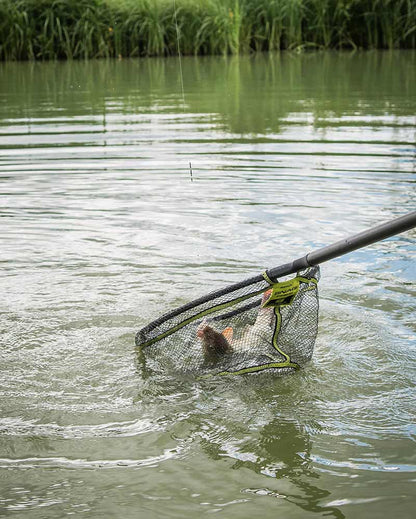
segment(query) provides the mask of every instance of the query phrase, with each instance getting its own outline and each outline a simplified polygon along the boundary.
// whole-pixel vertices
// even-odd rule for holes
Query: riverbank
[[[287,49],[371,49],[416,48],[416,4],[406,0],[164,0],[0,0],[0,60],[88,59],[92,58],[176,55],[178,50],[185,55],[231,54]]]

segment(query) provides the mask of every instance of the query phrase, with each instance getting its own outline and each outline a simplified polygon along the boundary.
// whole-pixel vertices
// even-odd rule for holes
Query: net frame
[[[140,330],[136,335],[135,341],[140,352],[148,351],[153,345],[163,341],[185,327],[190,325],[202,316],[212,314],[217,310],[206,306],[199,312],[191,314],[185,319],[169,327],[166,323],[187,312],[191,312],[200,305],[205,305],[217,297],[222,297],[249,286],[264,281],[277,284],[278,278],[301,271],[303,269],[316,268],[315,287],[308,287],[305,293],[315,291],[316,308],[314,313],[316,317],[313,332],[309,334],[311,339],[311,348],[309,357],[311,358],[317,331],[319,300],[318,301],[317,282],[319,278],[319,264],[372,244],[416,227],[416,211],[383,223],[307,254],[291,262],[273,268],[260,275],[211,293],[167,313]],[[293,319],[285,319],[276,308],[290,308],[290,304],[294,305],[299,294],[287,306],[284,301],[274,305],[275,323],[280,322],[280,326],[275,325],[274,338],[279,327],[279,341],[281,338],[281,331],[286,327],[286,323],[294,323]],[[221,309],[229,306],[232,301],[242,302],[237,298],[221,303]],[[238,311],[249,311],[258,304],[253,303]],[[281,362],[276,369],[292,369],[292,365],[283,366]],[[267,289],[258,287],[258,291],[250,294],[258,295]],[[236,312],[233,311],[226,316],[231,319]],[[283,355],[283,363],[288,362],[288,358]],[[256,370],[258,366],[251,366],[250,371]],[[248,370],[244,369],[233,373],[241,373]],[[250,296],[243,297],[242,301],[248,300]],[[225,371],[218,374],[230,373]],[[214,316],[218,319],[222,317]]]
[[[262,306],[262,295],[276,287],[281,292],[286,283],[293,287],[294,281],[297,287],[292,295],[272,304],[274,324],[270,332],[269,349],[265,348],[260,360],[247,359],[249,353],[245,352],[245,361],[230,365],[220,363],[210,370],[195,364],[187,369],[183,367],[180,371],[197,371],[202,376],[254,373],[266,370],[278,371],[284,373],[296,371],[312,357],[317,331],[319,304],[317,286],[320,275],[319,266],[306,269],[287,282],[273,279],[266,272],[210,293],[177,308],[163,315],[140,330],[136,336],[136,345],[144,360],[161,342],[165,343],[165,348],[169,348],[171,337],[175,334],[185,334],[188,327],[191,331],[187,342],[182,349],[191,348],[190,336],[196,337],[197,326],[204,320],[209,319],[211,324],[219,325],[238,318],[242,315],[256,314]],[[295,347],[288,338],[291,325],[291,336],[295,335],[292,322],[300,323],[299,314],[305,311],[303,302],[309,291],[314,304],[313,315],[307,331],[308,353],[300,356],[293,353]],[[283,342],[284,348],[280,347]]]

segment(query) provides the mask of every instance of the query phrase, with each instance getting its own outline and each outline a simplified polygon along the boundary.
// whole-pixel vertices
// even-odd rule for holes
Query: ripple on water
[[[134,353],[134,333],[158,314],[213,290],[415,208],[413,54],[363,53],[354,56],[319,53],[315,55],[185,60],[186,110],[182,112],[177,71],[172,60],[123,60],[119,62],[0,65],[0,214],[2,225],[0,328],[2,333],[0,392],[2,403],[0,426],[5,492],[0,501],[8,511],[50,511],[56,516],[82,511],[94,518],[109,514],[136,517],[138,508],[157,517],[189,517],[226,510],[229,514],[298,517],[320,513],[338,518],[352,506],[357,517],[412,513],[410,482],[414,479],[414,297],[413,232],[408,233],[322,266],[320,328],[313,360],[301,373],[288,377],[257,376],[206,381],[143,376]]]

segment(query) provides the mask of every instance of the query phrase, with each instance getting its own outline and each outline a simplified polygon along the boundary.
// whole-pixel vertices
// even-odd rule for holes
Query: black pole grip
[[[339,241],[331,245],[322,248],[308,254],[306,258],[308,265],[316,265],[369,245],[408,230],[416,226],[416,211],[390,221],[379,225],[375,227],[361,232],[348,238]]]
[[[313,266],[335,258],[371,244],[416,227],[416,211],[408,214],[364,231],[317,250],[309,253],[305,256],[294,261],[271,269],[267,271],[267,275],[273,280],[286,275],[294,273],[309,266]]]

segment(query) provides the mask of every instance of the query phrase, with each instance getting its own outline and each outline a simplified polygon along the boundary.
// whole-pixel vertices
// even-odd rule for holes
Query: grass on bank
[[[109,57],[160,56],[177,54],[177,31],[175,21],[175,5],[181,54],[232,54],[283,49],[376,48],[415,48],[416,36],[416,0],[0,0],[0,60],[67,59]]]

